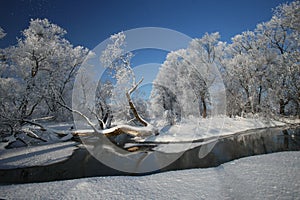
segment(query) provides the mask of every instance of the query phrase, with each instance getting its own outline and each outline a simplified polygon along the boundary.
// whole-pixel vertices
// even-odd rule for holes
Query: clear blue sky
[[[186,34],[193,38],[200,37],[206,32],[220,32],[222,41],[230,41],[230,38],[237,34],[247,30],[253,30],[257,23],[269,20],[272,15],[272,9],[281,3],[287,2],[284,0],[178,0],[77,0],[0,0],[0,26],[6,31],[7,36],[0,41],[0,49],[16,43],[16,38],[21,36],[20,31],[28,27],[30,18],[47,18],[52,22],[66,29],[68,33],[66,37],[73,45],[82,45],[92,50],[99,43],[114,33],[124,30],[140,27],[151,26],[168,28],[176,30]]]

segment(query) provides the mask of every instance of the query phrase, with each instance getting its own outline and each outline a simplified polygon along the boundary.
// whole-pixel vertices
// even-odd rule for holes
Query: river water
[[[37,182],[71,179],[77,178],[97,176],[128,175],[142,175],[181,169],[200,168],[215,167],[223,163],[244,157],[270,153],[284,151],[300,151],[300,127],[291,128],[287,128],[268,128],[243,132],[206,141],[202,140],[194,141],[189,149],[183,152],[170,153],[156,150],[161,145],[166,144],[137,144],[140,150],[133,152],[128,152],[121,154],[125,158],[130,158],[130,166],[133,170],[125,171],[119,170],[113,167],[105,165],[97,159],[82,145],[77,146],[71,155],[65,160],[47,165],[43,165],[27,167],[17,167],[9,169],[0,169],[0,183],[14,183]],[[128,165],[122,160],[115,160],[116,165]],[[175,157],[176,159],[170,163],[167,162]],[[102,146],[97,146],[101,150]],[[167,144],[172,146],[174,144]]]

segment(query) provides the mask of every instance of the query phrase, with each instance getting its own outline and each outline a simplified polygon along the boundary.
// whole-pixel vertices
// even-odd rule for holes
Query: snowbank
[[[286,125],[285,123],[273,120],[268,120],[260,118],[255,119],[253,118],[241,118],[239,117],[235,118],[231,118],[224,116],[219,116],[217,117],[204,119],[202,118],[197,119],[193,118],[186,120],[184,120],[178,124],[169,127],[165,127],[161,129],[159,136],[152,137],[145,140],[150,141],[163,142],[186,141],[190,141],[209,138],[212,137],[216,137],[228,135],[249,130],[256,129],[271,127],[282,126]]]
[[[272,154],[250,157],[237,160],[222,165],[216,168],[185,170],[168,172],[146,176],[124,177],[98,177],[43,183],[39,183],[15,185],[4,185],[0,186],[0,198],[9,199],[295,199],[299,199],[300,193],[299,187],[300,185],[300,152],[282,152]]]
[[[7,169],[20,168],[38,166],[45,165],[49,165],[55,163],[60,162],[69,158],[77,147],[76,146],[77,142],[62,142],[58,143],[27,147],[20,147],[20,148],[0,150],[0,169]]]

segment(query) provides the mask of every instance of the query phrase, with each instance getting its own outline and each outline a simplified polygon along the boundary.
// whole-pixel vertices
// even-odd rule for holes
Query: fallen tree
[[[138,85],[140,85],[143,80],[143,77],[138,83],[134,84],[133,84],[132,88],[127,91],[126,94],[127,100],[129,104],[131,110],[136,120],[142,124],[144,126],[134,126],[125,124],[117,125],[113,127],[101,130],[101,129],[96,128],[96,127],[88,117],[79,111],[71,108],[62,103],[58,102],[61,106],[78,115],[82,117],[92,129],[91,131],[72,131],[71,133],[74,135],[87,135],[96,133],[97,134],[101,134],[107,136],[114,136],[119,135],[124,133],[134,137],[138,136],[143,137],[154,135],[158,135],[159,133],[158,129],[141,117],[138,112],[131,98],[131,94],[137,89]],[[96,121],[103,123],[101,119],[99,119]]]
[[[40,123],[36,122],[36,120],[20,119],[11,119],[9,120],[17,122],[24,125],[17,130],[12,130],[12,134],[16,139],[21,141],[27,145],[26,141],[16,136],[18,135],[16,134],[23,133],[32,138],[39,140],[43,142],[48,142],[44,139],[34,132],[41,131],[46,131],[50,134],[55,134],[61,137],[65,137],[69,135],[76,136],[103,135],[108,137],[112,136],[116,136],[122,134],[126,134],[130,136],[137,137],[145,137],[153,135],[158,135],[159,133],[158,129],[141,117],[138,112],[135,105],[131,98],[131,94],[136,90],[138,86],[142,83],[143,79],[141,79],[138,83],[134,84],[131,89],[126,92],[126,97],[131,110],[135,118],[142,126],[134,126],[126,124],[122,124],[114,126],[115,127],[105,128],[103,120],[97,117],[96,115],[98,123],[103,123],[98,126],[105,129],[98,129],[94,123],[85,115],[81,112],[77,110],[73,109],[69,107],[65,104],[63,99],[60,97],[62,101],[57,101],[58,104],[68,110],[78,115],[85,120],[87,124],[92,128],[88,130],[57,130],[46,126]],[[31,127],[23,127],[27,124],[31,125]]]

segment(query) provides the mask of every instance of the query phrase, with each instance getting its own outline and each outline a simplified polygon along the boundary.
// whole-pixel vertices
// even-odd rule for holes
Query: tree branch
[[[100,129],[106,129],[106,125],[102,119],[100,119],[100,118],[97,113],[96,113],[89,108],[88,109],[96,118],[98,122],[100,127],[102,128]]]
[[[80,116],[84,119],[86,120],[86,121],[96,133],[99,133],[99,131],[95,126],[89,119],[88,117],[87,117],[79,111],[75,110],[71,108],[66,105],[63,104],[58,101],[57,102],[57,103],[71,112],[75,113]]]
[[[32,138],[40,140],[44,142],[46,142],[48,141],[40,137],[32,131],[28,129],[22,129],[22,133],[23,132],[28,136]]]
[[[149,124],[148,122],[143,119],[142,118],[138,113],[134,104],[132,100],[130,95],[135,91],[138,86],[143,80],[143,77],[138,83],[133,86],[130,90],[126,92],[126,95],[130,108],[132,111],[136,119],[144,126],[148,126]]]
[[[40,124],[29,120],[23,119],[21,121],[26,123],[40,127],[42,131],[46,131],[47,130],[44,126]]]

